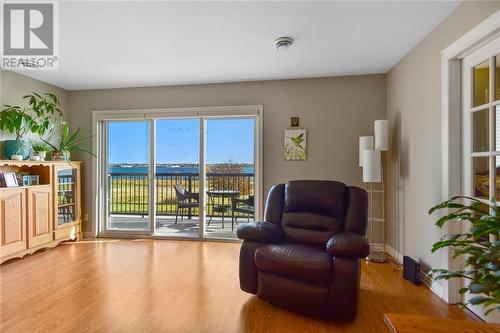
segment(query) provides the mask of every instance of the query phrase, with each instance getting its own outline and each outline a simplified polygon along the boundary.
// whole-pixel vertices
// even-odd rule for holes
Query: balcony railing
[[[149,190],[148,173],[108,173],[108,185],[109,195],[108,210],[110,214],[123,215],[148,215]],[[177,200],[174,185],[181,183],[188,192],[200,193],[199,178],[199,173],[157,173],[155,177],[156,214],[164,216],[176,216]],[[216,190],[232,190],[240,192],[238,198],[247,198],[254,194],[254,173],[207,173],[206,184],[207,191]],[[217,212],[213,210],[213,205],[231,205],[230,198],[214,197],[207,201],[207,207],[206,216],[211,217],[221,217],[223,213],[227,217],[229,213]],[[197,216],[199,212],[198,208],[192,208],[182,213],[186,217]],[[235,213],[235,217],[248,217],[244,214]]]

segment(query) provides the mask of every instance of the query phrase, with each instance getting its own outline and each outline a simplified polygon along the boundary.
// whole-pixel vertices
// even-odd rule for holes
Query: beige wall
[[[22,97],[33,92],[42,93],[53,93],[60,99],[61,105],[61,109],[67,118],[68,113],[69,95],[67,91],[51,85],[22,75],[11,71],[0,70],[0,106],[3,106],[4,104],[25,106],[25,103]],[[0,136],[0,141],[16,138],[15,136],[1,131]],[[3,159],[3,145],[0,145],[1,152],[0,155]],[[28,134],[27,139],[36,138],[36,137]]]
[[[434,225],[435,219],[427,214],[428,209],[441,200],[441,126],[440,53],[445,48],[500,8],[500,2],[465,2],[387,73],[387,114],[390,122],[391,138],[390,153],[388,157],[388,206],[389,222],[387,226],[388,243],[401,253],[420,260],[424,268],[441,266],[439,254],[431,255],[430,250],[433,243],[438,240],[440,232]],[[399,227],[399,238],[396,233],[396,223]]]
[[[361,185],[361,170],[358,166],[358,136],[372,134],[373,120],[385,117],[385,75],[358,76],[327,78],[202,85],[76,91],[70,93],[70,124],[82,127],[84,134],[90,134],[92,126],[92,110],[186,107],[205,106],[249,105],[264,105],[264,186],[266,191],[273,184],[292,179],[325,179],[338,180],[351,184]],[[308,161],[283,161],[283,130],[289,126],[291,116],[299,116],[301,125],[308,130]],[[93,200],[90,193],[91,187],[90,159],[85,156],[84,185],[84,201],[88,208]],[[90,232],[91,224],[85,224],[85,231]]]

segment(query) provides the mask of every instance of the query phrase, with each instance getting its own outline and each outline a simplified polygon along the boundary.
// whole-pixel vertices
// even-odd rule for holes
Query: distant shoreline
[[[200,173],[199,172],[199,166],[196,164],[157,164],[156,171],[158,173],[196,174]],[[147,174],[149,166],[146,164],[110,164],[107,172],[114,174],[126,174],[130,173],[135,174]],[[233,164],[233,166],[239,167],[241,171],[238,173],[250,174],[254,174],[254,168],[252,164]],[[219,171],[213,171],[216,173],[225,173],[225,171],[221,170]],[[217,166],[217,164],[208,165],[208,167],[213,166]],[[233,173],[236,171],[228,171],[227,172]]]
[[[178,167],[191,168],[198,168],[199,164],[185,163],[157,163],[157,167],[161,167],[174,168]],[[142,163],[112,163],[108,166],[113,167],[121,167],[125,168],[136,167],[144,167],[142,168],[148,167],[148,164]],[[247,163],[231,163],[231,165],[237,166],[248,167],[253,167],[253,164]],[[212,166],[225,165],[230,163],[216,163],[214,164],[207,164],[208,166]]]

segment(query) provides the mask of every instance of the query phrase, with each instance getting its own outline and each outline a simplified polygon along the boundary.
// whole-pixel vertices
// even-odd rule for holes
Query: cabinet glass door
[[[63,225],[77,221],[77,197],[77,169],[75,168],[57,169],[57,225]]]

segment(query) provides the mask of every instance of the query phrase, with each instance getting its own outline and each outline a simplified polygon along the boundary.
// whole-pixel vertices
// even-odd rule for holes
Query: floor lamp
[[[377,262],[385,262],[385,254],[374,250],[374,241],[373,226],[374,222],[373,205],[373,183],[377,183],[382,182],[381,157],[381,150],[371,149],[369,150],[364,150],[362,153],[363,175],[363,182],[368,183],[369,198],[370,204],[370,252],[367,258],[368,261]]]

